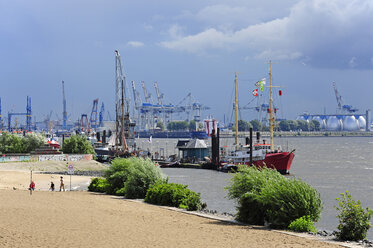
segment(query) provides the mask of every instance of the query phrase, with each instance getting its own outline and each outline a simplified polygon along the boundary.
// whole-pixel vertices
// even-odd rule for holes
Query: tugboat
[[[266,167],[275,169],[282,174],[289,174],[290,168],[294,157],[294,153],[295,149],[290,152],[285,151],[281,151],[281,146],[274,150],[274,120],[273,107],[272,88],[277,86],[272,86],[272,82],[271,61],[270,62],[270,70],[269,74],[270,78],[270,87],[269,85],[270,92],[269,107],[268,111],[270,116],[269,120],[270,122],[270,142],[269,144],[264,141],[260,144],[260,135],[261,134],[257,133],[257,140],[255,144],[251,146],[247,144],[243,146],[239,146],[238,139],[238,119],[237,82],[237,74],[235,74],[235,150],[225,157],[227,161],[231,162],[235,165],[244,164],[252,166],[262,167],[266,166]],[[252,152],[250,148],[250,147],[252,147]]]

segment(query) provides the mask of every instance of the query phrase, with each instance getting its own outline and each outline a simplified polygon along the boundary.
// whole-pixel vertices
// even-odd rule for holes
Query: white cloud
[[[163,46],[170,49],[195,53],[208,53],[211,49],[234,50],[244,50],[251,53],[250,57],[280,59],[306,59],[309,64],[319,66],[344,67],[362,67],[371,66],[371,56],[366,54],[373,54],[373,48],[370,43],[373,39],[373,1],[367,0],[331,0],[327,1],[321,0],[301,0],[291,8],[287,16],[256,24],[252,24],[236,30],[221,27],[219,22],[214,26],[192,35],[170,35],[171,39],[160,43]],[[251,13],[247,8],[230,7],[226,5],[216,5],[201,9],[197,15],[200,19],[211,20],[221,17],[223,21],[229,15],[236,15],[238,19],[243,17],[245,12]]]
[[[144,45],[144,43],[139,41],[130,41],[126,43],[128,44],[126,45],[137,48],[139,47],[143,47]]]

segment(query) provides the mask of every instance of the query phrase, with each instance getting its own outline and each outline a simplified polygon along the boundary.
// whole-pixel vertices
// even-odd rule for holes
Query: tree
[[[288,122],[290,130],[294,131],[298,129],[298,125],[297,121],[293,120],[289,120]]]
[[[86,136],[82,135],[73,135],[69,138],[65,140],[63,144],[63,152],[69,154],[95,154],[95,152],[91,143],[87,140]]]
[[[262,124],[257,120],[253,120],[251,121],[250,122],[251,126],[252,126],[254,131],[260,131],[262,128]]]
[[[251,126],[252,128],[251,124],[246,121],[242,120],[238,120],[238,131],[249,131],[250,129]]]
[[[32,134],[26,134],[25,136],[21,136],[17,134],[12,134],[5,132],[0,135],[0,152],[3,153],[28,153],[38,148],[42,145],[44,144],[44,137],[40,134],[30,133]]]
[[[187,130],[189,125],[187,121],[175,121],[173,122],[169,122],[167,126],[167,129],[171,131],[183,130]]]
[[[309,126],[307,121],[303,120],[297,120],[298,128],[302,130],[303,131],[309,131]]]
[[[191,131],[195,131],[196,129],[196,121],[195,120],[191,120],[189,123],[189,130]]]
[[[281,120],[279,123],[279,125],[278,125],[281,131],[289,131],[290,129],[289,121],[285,120]]]
[[[162,132],[165,128],[165,126],[163,122],[161,121],[157,122],[157,123],[156,127],[160,129]]]
[[[320,131],[321,130],[321,126],[319,121],[315,120],[312,120],[311,123],[313,123],[314,127],[314,131]]]

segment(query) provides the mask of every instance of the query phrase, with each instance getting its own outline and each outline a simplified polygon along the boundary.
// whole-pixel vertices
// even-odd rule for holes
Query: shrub
[[[95,154],[94,148],[93,147],[91,143],[87,140],[86,136],[82,135],[73,135],[69,138],[64,140],[63,147],[63,152],[67,154]]]
[[[162,182],[164,183],[158,183],[150,187],[146,193],[145,202],[160,205],[177,207],[185,209],[189,211],[197,210],[201,209],[201,205],[202,205],[201,201],[200,194],[187,189],[187,185],[178,184],[174,183],[168,183]]]
[[[122,159],[117,158],[112,162],[112,166],[106,171],[105,176],[109,184],[107,191],[110,194],[123,195],[128,198],[144,198],[149,187],[159,181],[162,181],[165,176],[164,176],[159,167],[155,166],[155,164],[149,159],[145,159],[133,157],[132,158]]]
[[[365,239],[367,232],[371,226],[370,222],[373,212],[368,206],[365,210],[362,208],[360,200],[354,201],[348,191],[344,192],[346,193],[341,193],[342,198],[337,198],[338,206],[334,206],[339,212],[337,216],[339,219],[338,231],[336,233],[337,238],[341,240],[349,240],[356,241]]]
[[[262,187],[267,184],[269,180],[274,180],[277,178],[282,178],[283,176],[276,171],[271,169],[264,169],[260,170],[255,167],[239,166],[238,171],[231,180],[231,184],[226,188],[228,191],[228,195],[230,199],[235,199],[237,203],[237,211],[236,220],[243,222],[258,225],[263,225],[264,223],[265,206],[255,198],[260,192]]]
[[[307,184],[297,179],[288,179],[273,169],[265,168],[259,169],[255,167],[239,166],[239,172],[232,179],[231,183],[226,189],[229,191],[228,196],[237,201],[237,210],[236,219],[242,222],[253,224],[258,224],[262,225],[266,220],[272,227],[283,228],[287,228],[291,222],[300,217],[309,215],[312,221],[316,221],[319,219],[322,207],[319,193],[313,188]]]
[[[88,190],[94,192],[98,192],[105,193],[107,191],[108,183],[106,179],[104,178],[94,178],[90,180],[92,181],[91,182],[89,186],[88,185]]]
[[[258,199],[263,205],[267,206],[266,210],[265,217],[272,227],[281,228],[287,228],[292,221],[303,216],[308,215],[312,221],[316,222],[319,218],[322,210],[322,205],[319,193],[316,190],[306,183],[298,179],[287,179],[283,176],[282,179],[272,180],[262,188]]]
[[[289,226],[288,227],[290,230],[298,232],[309,232],[316,233],[317,231],[317,230],[314,225],[314,223],[311,219],[310,216],[303,216],[291,222]]]
[[[122,191],[118,192],[117,191],[123,188],[128,176],[128,168],[130,165],[129,161],[122,159],[117,158],[113,160],[111,165],[108,170],[105,171],[105,177],[108,183],[107,191],[105,191],[109,194],[125,195]]]

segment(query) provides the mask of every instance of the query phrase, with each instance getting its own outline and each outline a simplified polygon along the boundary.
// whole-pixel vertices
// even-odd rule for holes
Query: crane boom
[[[135,107],[136,110],[138,110],[140,106],[139,98],[139,94],[136,89],[135,84],[134,80],[133,82],[132,80],[132,87],[134,99]]]
[[[337,89],[336,83],[334,82],[333,81],[333,86],[335,93],[336,98],[338,106],[338,108],[341,112],[342,108],[342,97],[339,93]]]
[[[155,88],[158,101],[158,105],[162,105],[162,98],[164,96],[159,93],[159,90],[157,82],[154,82],[154,86]]]
[[[146,103],[150,103],[150,101],[151,95],[149,94],[148,93],[146,89],[145,82],[143,81],[141,82],[144,94],[145,100]]]

